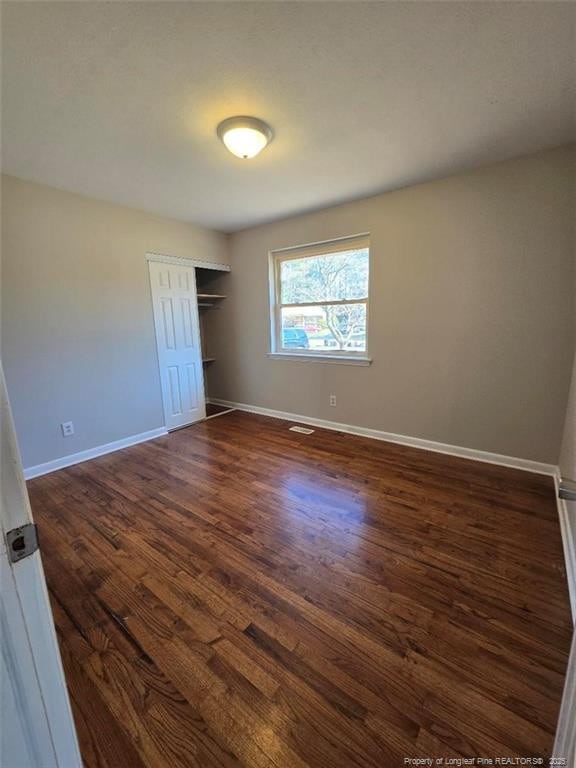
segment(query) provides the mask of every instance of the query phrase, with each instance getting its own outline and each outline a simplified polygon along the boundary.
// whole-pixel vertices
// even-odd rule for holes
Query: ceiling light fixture
[[[259,154],[273,138],[273,132],[269,125],[257,118],[244,116],[238,116],[229,118],[220,123],[217,128],[217,134],[229,151],[236,156],[242,159],[250,159]]]

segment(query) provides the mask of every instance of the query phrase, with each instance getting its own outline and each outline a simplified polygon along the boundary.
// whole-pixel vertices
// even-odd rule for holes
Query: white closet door
[[[158,354],[166,425],[169,430],[193,423],[205,417],[205,405],[202,358],[196,288],[195,268],[150,261],[149,263]]]

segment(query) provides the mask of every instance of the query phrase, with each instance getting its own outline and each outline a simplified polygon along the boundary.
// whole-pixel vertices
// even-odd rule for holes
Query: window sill
[[[336,364],[364,366],[369,366],[373,360],[369,357],[353,356],[328,355],[322,354],[303,354],[285,353],[271,352],[266,355],[272,359],[302,362],[310,362]]]

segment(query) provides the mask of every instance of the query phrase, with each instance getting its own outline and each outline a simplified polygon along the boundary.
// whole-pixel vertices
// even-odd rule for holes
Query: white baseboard
[[[128,447],[157,438],[167,434],[167,430],[164,426],[156,429],[141,433],[109,443],[56,459],[52,461],[30,467],[24,469],[24,477],[27,480],[70,466]]]
[[[559,498],[558,491],[559,484],[561,477],[558,467],[554,475],[554,480],[558,512],[560,523],[562,539],[569,591],[572,615],[573,620],[576,625],[576,520],[570,519],[575,516],[570,514],[568,505],[565,500]]]
[[[463,447],[446,444],[425,439],[395,434],[379,430],[339,423],[331,421],[235,402],[215,398],[211,398],[210,402],[244,411],[332,430],[371,438],[472,460],[514,468],[539,474],[554,476],[557,470],[555,465]]]

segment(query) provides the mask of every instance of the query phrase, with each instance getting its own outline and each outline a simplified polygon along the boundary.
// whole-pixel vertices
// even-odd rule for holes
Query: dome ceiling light
[[[236,156],[242,159],[250,159],[259,154],[273,138],[273,132],[270,126],[263,121],[253,117],[239,116],[229,118],[220,123],[217,128],[217,134],[229,151]]]

